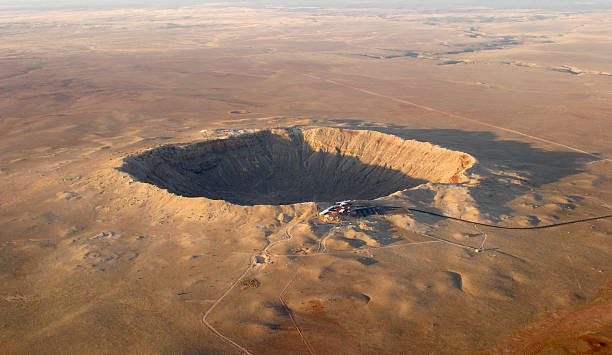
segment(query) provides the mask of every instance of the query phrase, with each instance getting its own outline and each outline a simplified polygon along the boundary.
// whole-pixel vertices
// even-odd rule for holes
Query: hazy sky
[[[477,6],[484,6],[494,8],[544,8],[567,9],[583,9],[612,8],[612,0],[402,0],[285,0],[250,0],[244,1],[231,0],[222,2],[217,0],[84,0],[0,0],[0,9],[29,9],[33,10],[60,9],[92,9],[134,7],[166,7],[173,8],[183,6],[214,3],[220,6],[224,3],[228,5],[260,7],[267,6],[306,6],[351,8],[358,7],[413,8],[455,8]]]

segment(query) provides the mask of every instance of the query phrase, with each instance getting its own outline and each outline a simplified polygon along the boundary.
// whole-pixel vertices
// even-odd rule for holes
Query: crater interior
[[[177,195],[188,197],[204,197],[244,205],[266,204],[270,205],[289,204],[312,201],[337,201],[351,199],[373,199],[428,182],[455,183],[465,181],[464,172],[477,161],[466,153],[450,150],[424,142],[403,139],[399,137],[374,131],[326,128],[292,128],[263,130],[222,139],[215,139],[189,144],[162,146],[125,159],[121,170],[127,172],[137,180],[155,185]]]

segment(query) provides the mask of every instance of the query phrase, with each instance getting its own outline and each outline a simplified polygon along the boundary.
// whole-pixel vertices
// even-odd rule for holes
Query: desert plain
[[[0,12],[0,347],[2,353],[335,354],[547,354],[612,352],[612,242],[612,153],[612,11],[599,9],[413,8],[260,6],[220,3],[177,7],[36,10],[5,7]],[[397,207],[399,212],[325,219],[317,213],[336,201],[350,199],[370,206]]]

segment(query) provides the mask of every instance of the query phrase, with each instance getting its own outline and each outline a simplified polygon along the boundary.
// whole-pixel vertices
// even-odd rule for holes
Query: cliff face
[[[223,139],[210,140],[189,145],[160,147],[126,159],[122,169],[141,181],[150,183],[176,194],[189,197],[204,197],[224,200],[241,205],[266,204],[287,204],[310,201],[333,201],[345,199],[372,199],[427,182],[461,182],[465,180],[464,171],[472,166],[476,161],[472,156],[425,143],[372,131],[345,130],[332,128],[314,128],[308,129],[291,128],[285,129],[264,130]]]

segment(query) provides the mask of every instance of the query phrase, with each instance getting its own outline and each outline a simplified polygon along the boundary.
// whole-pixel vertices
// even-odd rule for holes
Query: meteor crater
[[[202,197],[244,205],[276,205],[316,201],[336,201],[348,199],[373,199],[428,182],[456,183],[466,181],[465,173],[477,160],[466,153],[450,150],[425,142],[406,140],[396,136],[368,130],[353,130],[321,127],[317,128],[287,128],[262,130],[219,139],[212,139],[190,144],[166,145],[126,158],[121,169],[139,181],[151,184],[175,194],[186,197]]]

